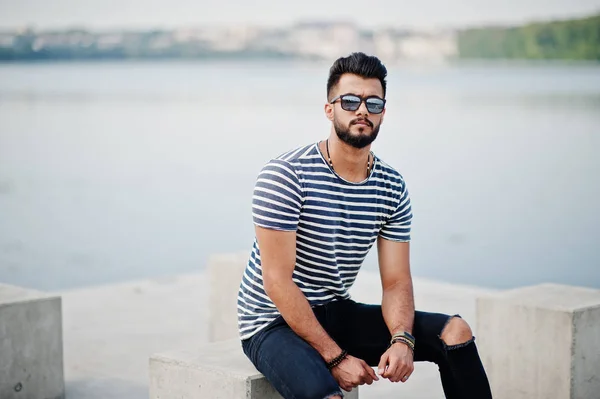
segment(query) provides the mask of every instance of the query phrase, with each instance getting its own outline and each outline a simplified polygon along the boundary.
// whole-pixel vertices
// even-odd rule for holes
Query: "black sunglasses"
[[[361,105],[364,100],[366,107],[369,112],[374,114],[378,114],[382,113],[385,107],[386,100],[376,96],[369,96],[364,98],[353,94],[342,94],[332,99],[330,103],[334,104],[339,98],[342,109],[349,111],[356,111]]]

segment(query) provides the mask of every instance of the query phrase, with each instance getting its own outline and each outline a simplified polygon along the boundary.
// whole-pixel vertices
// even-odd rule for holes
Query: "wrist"
[[[415,342],[415,338],[412,334],[410,330],[407,329],[403,330],[399,329],[394,333],[392,335],[392,341],[394,338],[401,337],[405,338],[413,342]]]
[[[410,343],[402,340],[396,340],[389,346],[403,346],[407,347],[412,350],[413,348]]]
[[[390,347],[396,346],[396,347],[400,346],[404,346],[407,347],[414,355],[414,344],[408,340],[399,338],[394,340],[390,343]]]
[[[402,332],[398,332],[392,335],[390,342],[392,345],[395,341],[400,340],[407,341],[413,348],[415,345],[415,341],[416,343],[415,337],[411,334],[408,332],[404,331]]]
[[[326,363],[330,362],[342,353],[342,349],[337,345],[333,345],[329,346],[330,345],[321,348],[317,348],[317,350]]]
[[[326,365],[329,370],[333,369],[335,367],[341,363],[348,355],[348,354],[346,350],[342,350],[340,354],[334,358],[329,361],[326,362]]]

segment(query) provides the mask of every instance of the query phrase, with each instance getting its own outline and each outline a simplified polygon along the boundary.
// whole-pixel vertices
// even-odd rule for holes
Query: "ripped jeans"
[[[242,348],[247,357],[285,399],[325,399],[338,395],[343,397],[343,392],[327,368],[323,359],[315,349],[294,333],[281,316],[247,340],[242,341]],[[414,362],[425,361],[436,363],[439,369],[441,381],[446,399],[463,399],[468,398],[487,399],[492,397],[488,380],[478,353],[474,338],[463,344],[448,346],[441,339],[442,331],[453,316],[443,314],[415,311],[413,334],[416,340]],[[362,359],[373,367],[377,367],[381,356],[388,348],[391,337],[382,315],[381,306],[358,303],[352,300],[340,300],[313,308],[315,315],[328,334],[344,349],[351,355]]]

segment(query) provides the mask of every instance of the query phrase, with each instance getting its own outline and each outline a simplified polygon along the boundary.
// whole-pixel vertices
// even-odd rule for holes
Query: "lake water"
[[[294,147],[326,138],[330,131],[323,110],[328,65],[281,62],[261,63],[127,62],[107,63],[0,64],[0,281],[42,289],[57,289],[200,271],[211,254],[250,250],[253,237],[251,197],[255,177],[266,160]],[[404,174],[412,197],[414,213],[412,267],[413,275],[453,282],[505,288],[550,281],[600,288],[600,65],[506,65],[462,64],[450,66],[390,66],[388,112],[373,151]],[[376,270],[375,247],[363,267]]]

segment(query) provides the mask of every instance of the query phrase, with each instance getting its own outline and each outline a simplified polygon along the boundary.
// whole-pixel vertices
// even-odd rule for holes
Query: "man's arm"
[[[409,249],[409,242],[399,242],[378,237],[378,254],[383,293],[382,302],[382,311],[385,322],[392,335],[396,333],[407,332],[412,333],[414,318],[414,305],[412,281],[410,272]],[[397,342],[389,348],[382,356],[378,366],[379,374],[393,382],[406,382],[414,370],[413,355],[410,348],[404,342]]]
[[[378,258],[383,292],[382,303],[382,311],[385,322],[392,335],[396,333],[405,332],[412,333],[415,307],[414,306],[413,287],[410,269],[410,242],[397,242],[378,237]]]
[[[265,291],[276,306],[288,325],[301,337],[317,350],[326,361],[330,361],[340,354],[342,350],[337,344],[326,332],[314,315],[309,303],[304,295],[292,279],[292,274],[295,266],[296,254],[296,233],[292,231],[279,231],[255,226],[256,234],[259,245],[264,286]]]

